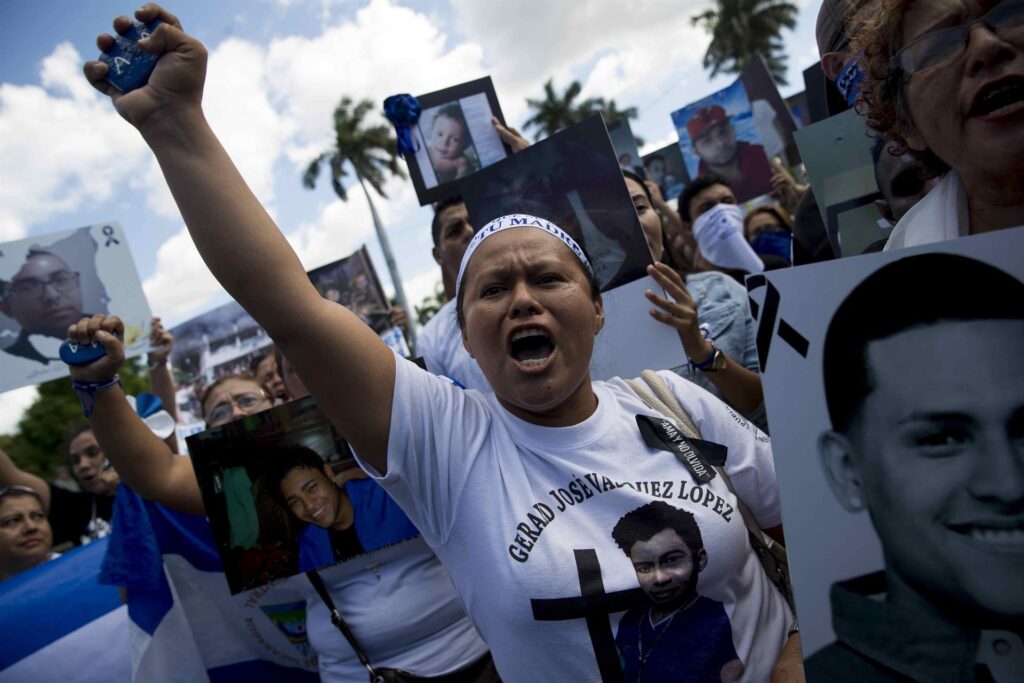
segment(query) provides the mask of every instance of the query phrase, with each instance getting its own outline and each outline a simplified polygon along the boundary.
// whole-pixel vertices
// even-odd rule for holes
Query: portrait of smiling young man
[[[831,320],[824,346],[824,384],[832,428],[819,437],[819,451],[826,478],[840,504],[849,512],[867,511],[882,546],[885,570],[832,585],[832,618],[838,641],[808,658],[808,680],[995,680],[1019,680],[1024,656],[1024,402],[1024,282],[979,260],[951,254],[922,254],[892,262],[868,276],[846,297]]]

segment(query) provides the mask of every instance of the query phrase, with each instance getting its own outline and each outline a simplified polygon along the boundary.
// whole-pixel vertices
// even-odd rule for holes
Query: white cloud
[[[153,314],[161,317],[169,324],[182,320],[203,309],[212,299],[223,291],[201,258],[185,226],[158,249],[154,273],[142,283]]]
[[[13,434],[25,410],[34,402],[38,395],[36,386],[29,386],[5,392],[0,395],[0,434]]]
[[[139,170],[148,153],[140,136],[116,114],[109,101],[91,88],[81,74],[82,58],[69,43],[61,43],[42,61],[40,77],[43,86],[2,84],[0,88],[0,241],[24,237],[33,224],[59,214],[72,212],[86,204],[100,204],[128,185],[127,179]]]
[[[425,15],[393,4],[387,0],[373,0],[357,12],[354,18],[329,27],[315,38],[291,37],[273,40],[269,49],[268,70],[271,75],[288,74],[273,79],[273,92],[276,104],[295,120],[298,132],[295,145],[309,145],[296,160],[299,164],[310,159],[308,151],[327,149],[333,142],[332,113],[343,95],[349,95],[356,99],[368,98],[376,105],[370,122],[385,122],[380,110],[384,98],[397,92],[419,94],[485,75],[481,47],[474,42],[448,47],[444,33]]]

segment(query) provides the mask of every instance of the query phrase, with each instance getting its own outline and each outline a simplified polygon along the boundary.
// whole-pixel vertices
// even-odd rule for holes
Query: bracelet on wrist
[[[83,416],[87,418],[92,415],[95,404],[95,394],[103,392],[120,385],[119,375],[115,374],[112,379],[103,381],[94,381],[78,380],[72,379],[71,383],[72,387],[79,399],[83,412]]]
[[[169,359],[165,359],[159,360],[147,359],[147,364],[149,369],[153,370],[167,365]]]

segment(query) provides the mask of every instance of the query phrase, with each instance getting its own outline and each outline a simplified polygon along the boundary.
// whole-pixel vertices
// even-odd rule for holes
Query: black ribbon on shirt
[[[685,438],[670,420],[644,415],[636,415],[636,421],[643,439],[649,447],[673,453],[677,458],[691,473],[699,483],[706,484],[715,478],[716,473],[711,466],[724,466],[728,448],[720,444],[693,438]]]

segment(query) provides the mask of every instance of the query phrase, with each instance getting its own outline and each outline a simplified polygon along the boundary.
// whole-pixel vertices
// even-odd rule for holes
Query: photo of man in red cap
[[[686,129],[693,144],[693,148],[700,161],[697,176],[715,174],[728,181],[739,201],[746,201],[771,192],[771,168],[762,145],[737,139],[736,129],[722,105],[714,104],[696,110],[686,123]]]

